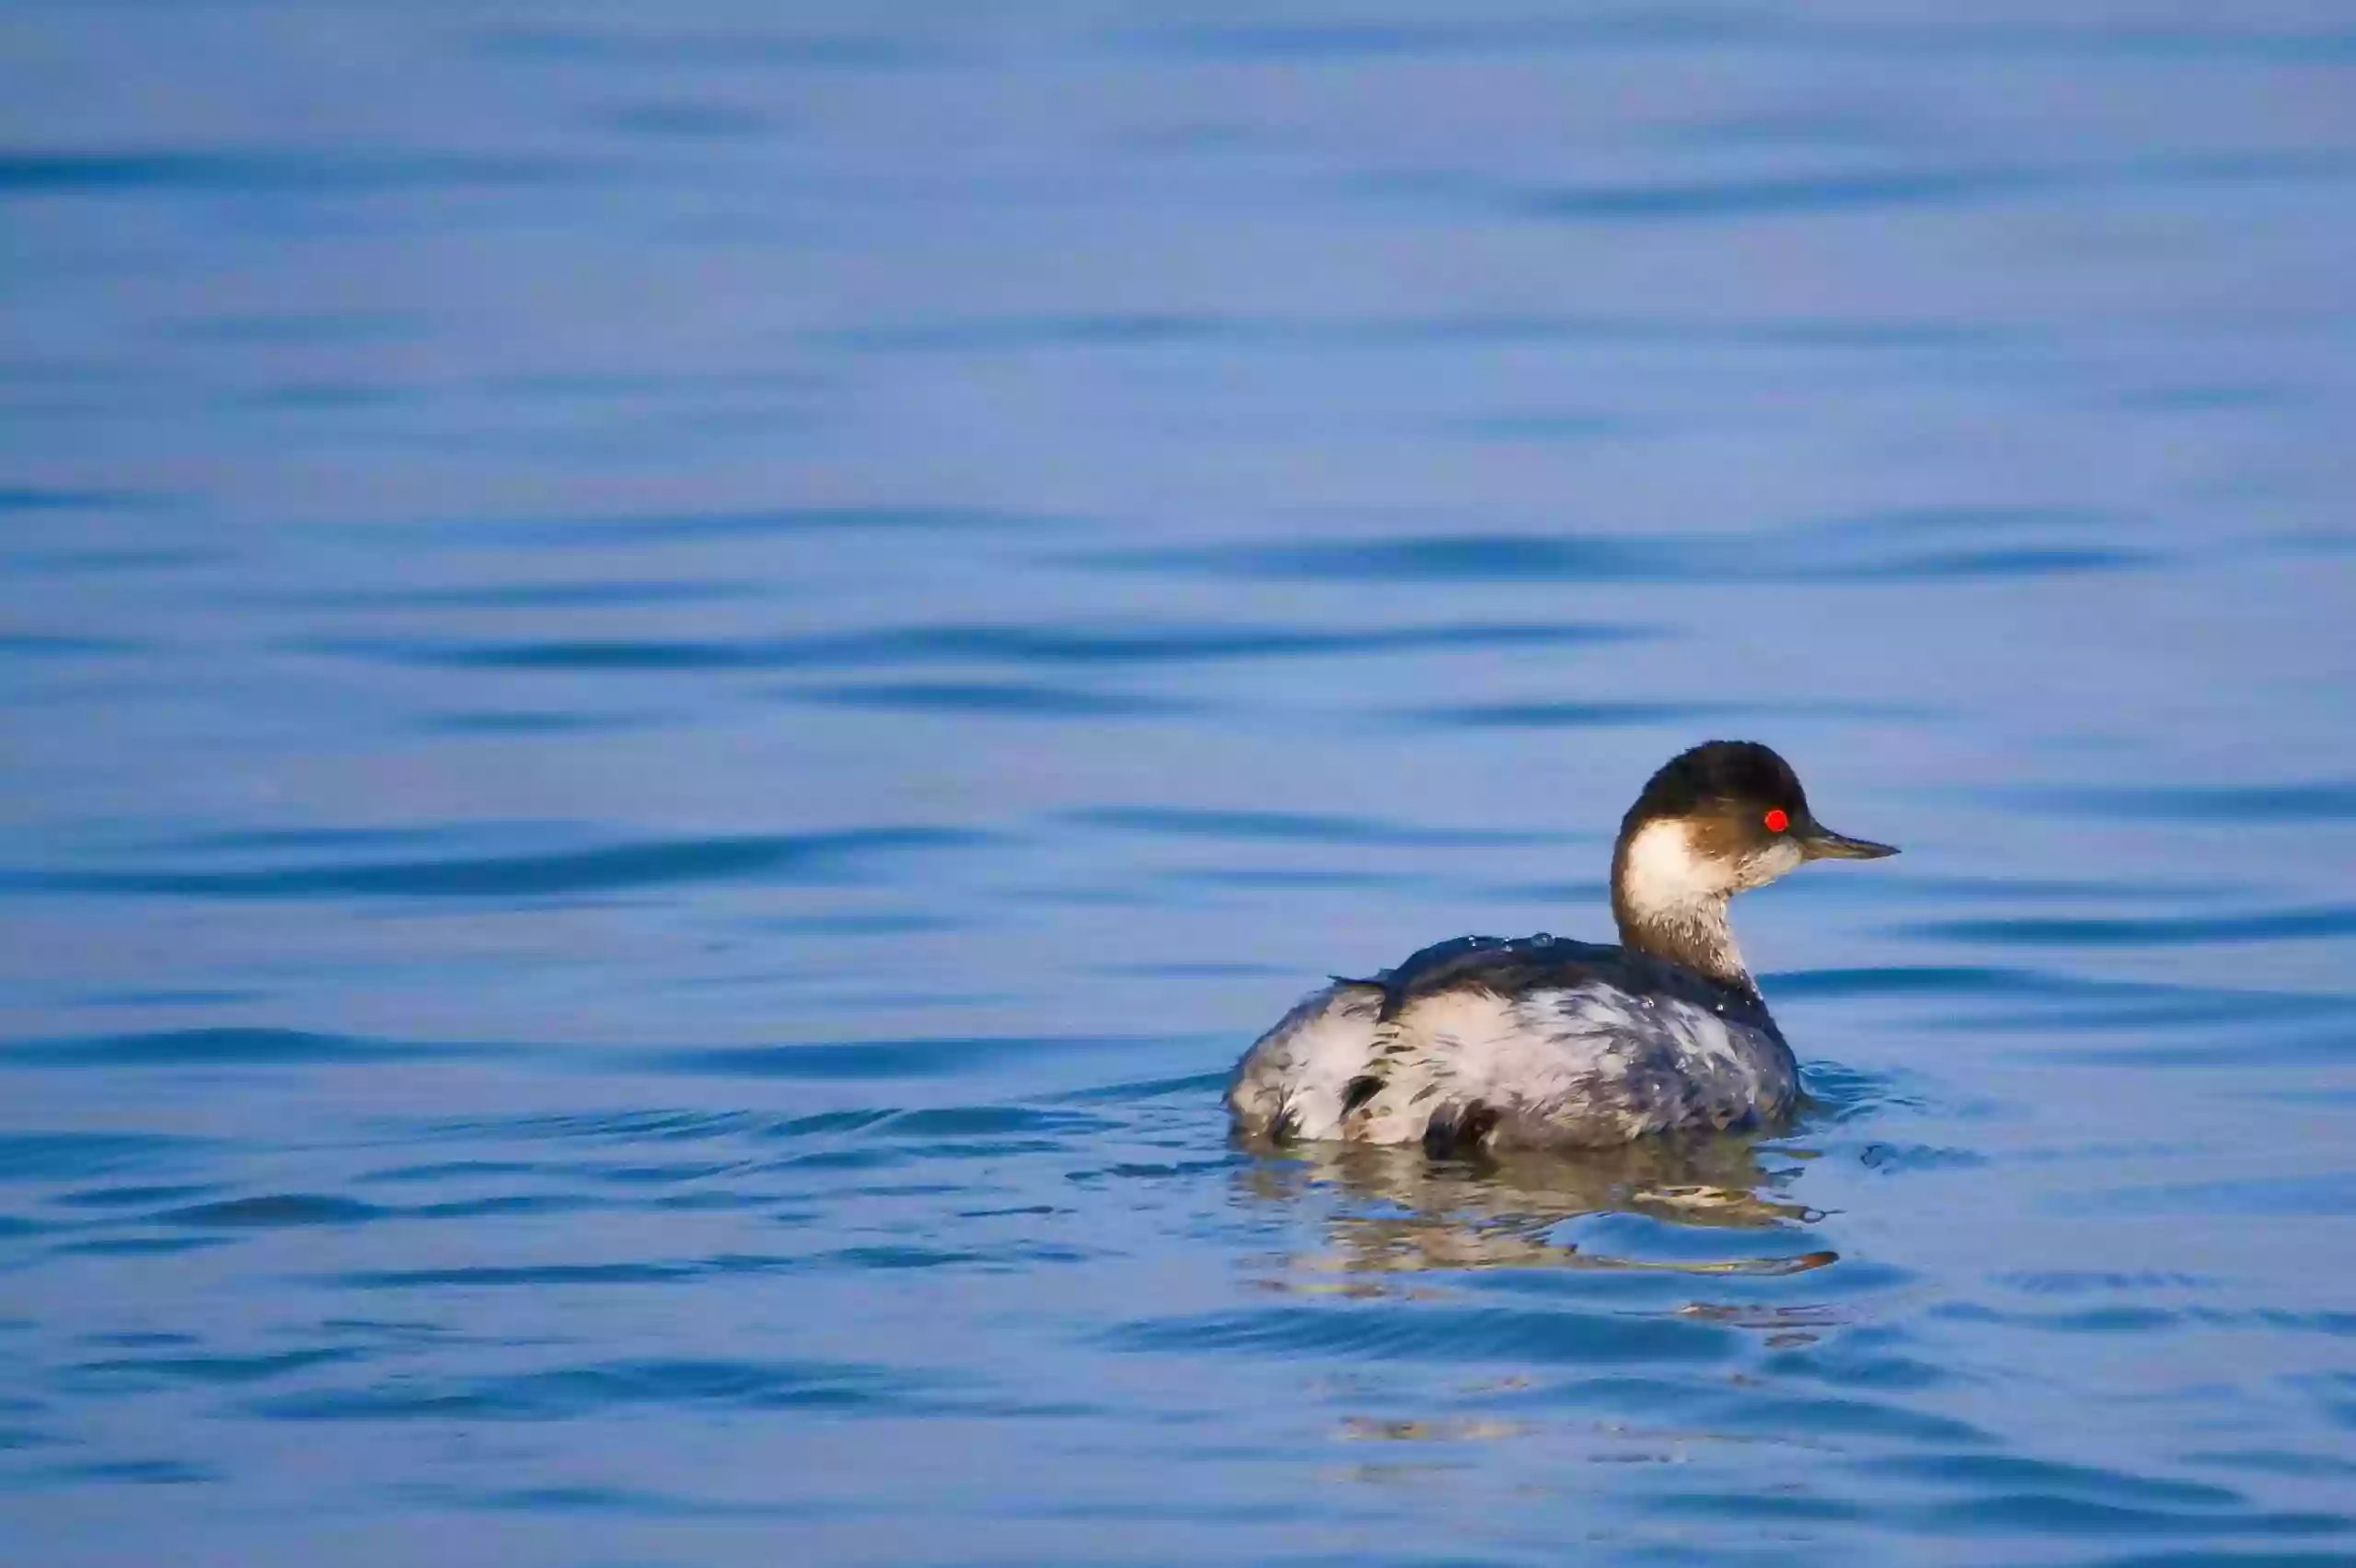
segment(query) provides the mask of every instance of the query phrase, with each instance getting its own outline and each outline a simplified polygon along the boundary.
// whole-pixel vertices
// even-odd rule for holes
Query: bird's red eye
[[[1789,818],[1786,813],[1779,808],[1772,808],[1765,813],[1763,822],[1768,830],[1776,833],[1785,832],[1789,824]]]

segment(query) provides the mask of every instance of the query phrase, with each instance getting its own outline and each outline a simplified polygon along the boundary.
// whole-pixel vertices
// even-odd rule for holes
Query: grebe
[[[1832,833],[1813,817],[1796,773],[1774,751],[1758,743],[1711,741],[1682,753],[1655,773],[1622,822],[1611,859],[1611,902],[1622,947],[1555,938],[1460,938],[1427,948],[1370,979],[1339,979],[1304,998],[1253,1045],[1239,1064],[1226,1097],[1239,1131],[1270,1138],[1423,1145],[1435,1154],[1611,1146],[1671,1129],[1756,1126],[1785,1114],[1798,1096],[1797,1066],[1744,963],[1727,921],[1728,900],[1816,859],[1879,859],[1896,848]]]

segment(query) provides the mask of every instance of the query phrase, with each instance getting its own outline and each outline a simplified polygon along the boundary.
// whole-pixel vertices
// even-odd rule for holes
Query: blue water
[[[1720,6],[1556,12],[1492,4],[483,6],[25,0],[0,59],[0,1562],[32,1565],[1542,1563],[2313,1565],[2356,1561],[2356,30],[2342,7]],[[1775,743],[1834,827],[1905,846],[1886,864],[1819,866],[1744,902],[1738,922],[1818,1101],[1781,1136],[1474,1171],[1369,1150],[1265,1158],[1230,1145],[1217,1095],[1235,1054],[1309,985],[1466,930],[1601,935],[1608,834],[1651,767],[1710,733]]]

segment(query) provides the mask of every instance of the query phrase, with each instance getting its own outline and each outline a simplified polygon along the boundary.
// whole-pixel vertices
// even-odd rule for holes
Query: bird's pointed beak
[[[1807,859],[1869,859],[1889,857],[1900,852],[1894,846],[1846,836],[1833,832],[1818,824],[1813,824],[1797,838]]]

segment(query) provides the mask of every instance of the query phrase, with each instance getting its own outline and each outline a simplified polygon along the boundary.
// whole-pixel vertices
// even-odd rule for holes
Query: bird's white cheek
[[[1743,868],[1742,885],[1748,889],[1761,886],[1788,873],[1802,863],[1805,857],[1797,843],[1786,838],[1779,840],[1746,858]]]
[[[1641,917],[1682,910],[1724,895],[1736,886],[1739,867],[1695,854],[1686,824],[1677,820],[1659,820],[1644,826],[1630,844],[1623,876],[1623,890],[1632,909]]]

